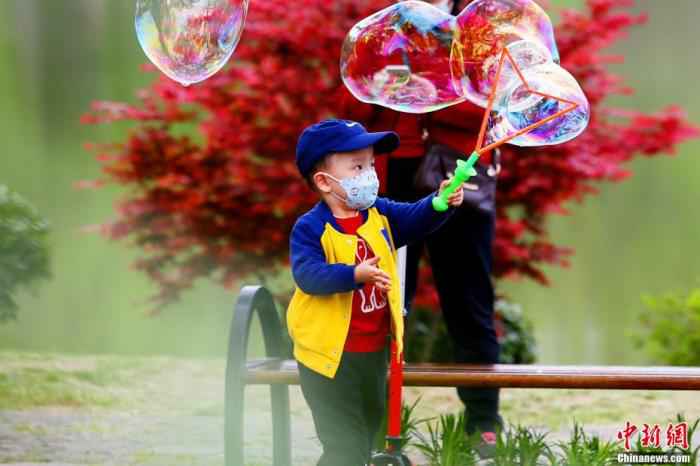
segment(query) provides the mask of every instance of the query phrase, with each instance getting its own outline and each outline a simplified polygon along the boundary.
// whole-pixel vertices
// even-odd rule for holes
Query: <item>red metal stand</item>
[[[396,439],[400,442],[401,436],[401,418],[402,398],[403,376],[403,354],[397,355],[396,343],[392,339],[389,384],[388,418],[387,435],[387,439],[389,442],[389,448],[392,449],[391,440]]]
[[[388,414],[386,442],[386,451],[375,454],[372,458],[372,466],[411,466],[410,460],[403,454],[401,446],[402,442],[401,429],[403,373],[403,354],[397,354],[396,342],[392,339],[391,346],[391,353],[389,379]]]

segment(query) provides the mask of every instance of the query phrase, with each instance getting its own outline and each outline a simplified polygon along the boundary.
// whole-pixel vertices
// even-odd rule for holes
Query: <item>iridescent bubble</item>
[[[424,113],[440,109],[464,100],[452,83],[450,61],[455,17],[423,1],[407,0],[392,5],[366,18],[355,25],[346,37],[342,49],[340,65],[342,80],[356,98],[364,102],[378,104],[398,111],[412,113]]]
[[[160,70],[172,79],[186,86],[206,79],[218,71],[225,65],[237,46],[244,26],[249,0],[137,0],[135,22],[137,37],[141,46],[148,57]]]
[[[502,50],[507,47],[523,68],[545,61],[559,62],[559,56],[554,37],[552,24],[546,12],[532,0],[477,0],[466,7],[456,18],[452,57],[452,70],[455,86],[461,88],[461,93],[469,100],[478,105],[485,107],[493,85]],[[506,81],[510,76],[508,71],[504,69]]]
[[[534,66],[553,63],[549,51],[536,43],[525,40],[521,40],[512,43],[506,47],[509,53],[504,59],[499,81],[496,89],[497,95],[505,91],[513,85],[514,80],[520,81],[521,78],[519,73]],[[497,70],[499,58],[494,60],[496,64],[495,70]]]
[[[544,11],[531,0],[477,0],[454,17],[423,1],[407,0],[390,6],[358,23],[347,35],[341,56],[341,75],[345,84],[359,100],[384,106],[401,112],[422,113],[433,111],[468,100],[486,108],[492,92],[494,100],[487,136],[487,144],[513,137],[508,143],[524,146],[560,144],[574,138],[584,130],[589,121],[589,104],[576,79],[558,65],[559,57],[550,20]],[[529,128],[539,123],[536,129]]]
[[[578,105],[574,110],[557,117],[537,128],[508,141],[511,144],[522,146],[536,146],[560,144],[575,138],[586,128],[589,120],[589,104],[582,90],[574,77],[559,65],[552,62],[534,66],[521,70],[527,86],[520,78],[511,80],[510,85],[498,94],[498,98],[493,107],[490,117],[487,138],[488,143],[499,141],[551,116],[558,112],[572,107],[572,103]],[[549,97],[543,96],[532,91],[538,92],[566,100],[562,101]]]

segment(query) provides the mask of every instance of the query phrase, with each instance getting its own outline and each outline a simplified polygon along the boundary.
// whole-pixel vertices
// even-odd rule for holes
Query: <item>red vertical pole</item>
[[[387,438],[389,441],[389,449],[393,450],[392,446],[398,443],[390,441],[393,439],[400,440],[401,434],[401,419],[402,397],[403,375],[403,354],[397,356],[397,350],[396,343],[392,338],[391,349],[389,383],[388,414]]]

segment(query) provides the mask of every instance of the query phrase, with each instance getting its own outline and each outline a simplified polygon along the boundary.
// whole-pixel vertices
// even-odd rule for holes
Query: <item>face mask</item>
[[[342,198],[334,192],[331,193],[346,204],[348,208],[362,210],[369,208],[373,205],[378,195],[379,183],[376,173],[374,169],[367,169],[352,177],[344,178],[340,180],[325,172],[320,172],[339,183],[346,193],[346,198]]]

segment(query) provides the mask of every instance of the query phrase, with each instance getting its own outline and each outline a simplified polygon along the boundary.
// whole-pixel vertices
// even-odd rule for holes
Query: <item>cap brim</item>
[[[400,141],[398,134],[392,131],[374,132],[360,134],[346,140],[341,144],[333,148],[334,151],[339,152],[352,151],[361,149],[372,146],[376,154],[392,152],[398,148]]]

